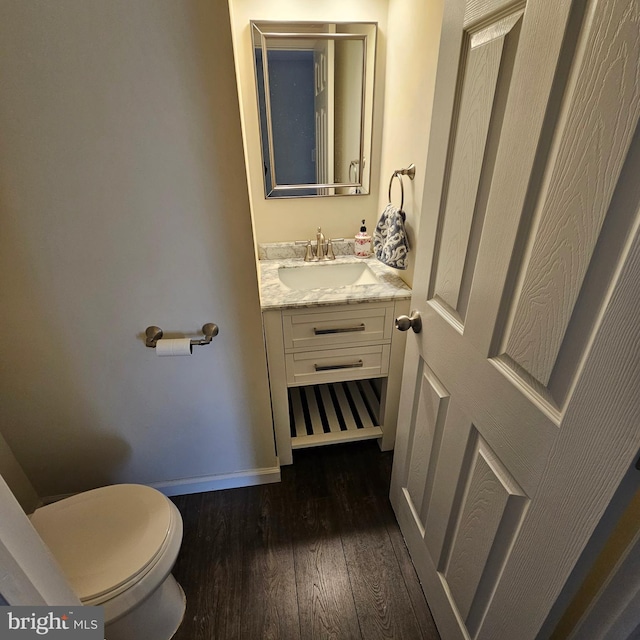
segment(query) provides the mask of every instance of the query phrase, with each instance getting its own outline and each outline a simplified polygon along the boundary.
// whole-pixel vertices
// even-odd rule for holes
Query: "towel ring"
[[[359,161],[357,160],[351,160],[349,167],[349,182],[355,183],[358,181]]]
[[[389,203],[393,202],[392,201],[391,192],[394,178],[397,178],[399,180],[401,191],[401,201],[399,210],[402,211],[404,202],[404,190],[402,178],[400,176],[397,172],[394,172],[391,177],[389,185],[389,194],[388,192],[389,199]]]
[[[402,179],[401,175],[407,175],[412,181],[415,177],[415,166],[412,162],[407,168],[396,170],[393,173],[390,180],[389,187],[388,195],[390,204],[392,201],[391,194],[393,179],[396,178],[399,180],[401,189],[401,202],[399,210],[403,213],[404,197],[404,188]]]

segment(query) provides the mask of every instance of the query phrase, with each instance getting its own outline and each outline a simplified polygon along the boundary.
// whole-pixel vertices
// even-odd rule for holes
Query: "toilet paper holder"
[[[192,346],[200,346],[210,344],[213,338],[218,335],[219,329],[217,325],[213,323],[206,323],[202,328],[202,333],[206,336],[202,339],[193,339],[189,341]],[[158,340],[160,340],[163,336],[163,332],[161,328],[156,326],[148,326],[145,331],[146,339],[145,343],[147,347],[155,348]]]

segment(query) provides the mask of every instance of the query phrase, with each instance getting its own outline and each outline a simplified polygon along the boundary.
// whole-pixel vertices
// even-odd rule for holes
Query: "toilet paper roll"
[[[161,356],[188,356],[192,354],[192,347],[189,338],[183,338],[179,339],[161,339],[156,342],[156,355]]]

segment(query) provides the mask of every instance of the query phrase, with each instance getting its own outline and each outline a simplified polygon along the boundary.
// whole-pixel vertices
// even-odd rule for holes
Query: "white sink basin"
[[[280,267],[277,272],[281,282],[291,289],[303,290],[308,289],[335,288],[358,285],[378,284],[380,282],[366,263],[349,263],[337,264],[320,263],[316,264],[308,264],[298,267]]]

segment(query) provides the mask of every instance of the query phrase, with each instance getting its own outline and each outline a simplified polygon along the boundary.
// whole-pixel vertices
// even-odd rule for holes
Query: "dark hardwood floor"
[[[388,499],[392,453],[381,453],[374,440],[295,451],[293,465],[282,469],[282,483],[183,496],[173,498],[184,518],[184,541],[173,573],[187,595],[187,612],[175,640],[361,639],[439,640],[438,635]]]

